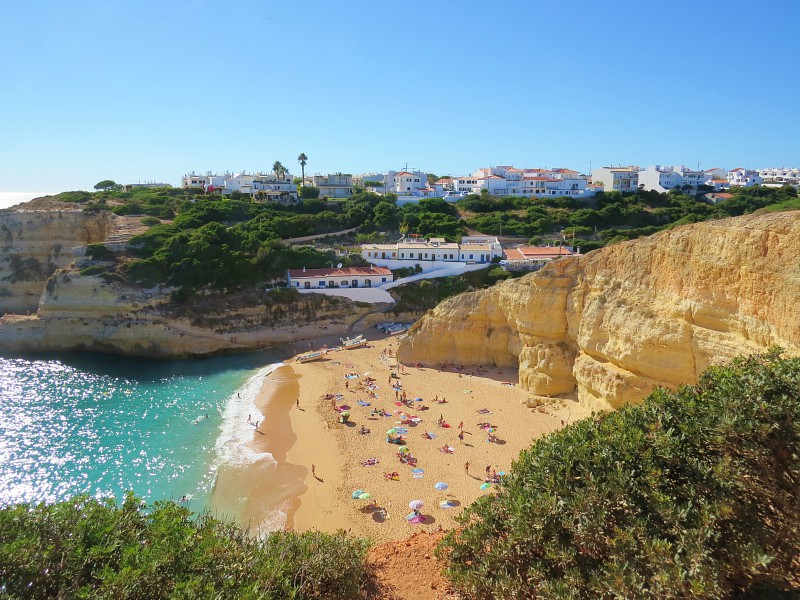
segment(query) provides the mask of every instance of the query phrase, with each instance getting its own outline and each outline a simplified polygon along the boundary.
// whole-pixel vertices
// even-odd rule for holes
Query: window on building
[[[383,279],[382,277],[382,282],[386,282],[387,281],[385,277]]]

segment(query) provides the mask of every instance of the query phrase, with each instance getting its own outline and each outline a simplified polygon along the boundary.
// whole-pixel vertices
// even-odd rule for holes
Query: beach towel
[[[492,414],[490,410],[483,408],[485,409],[480,409],[476,411],[480,414]]]
[[[361,406],[371,406],[371,403],[363,401],[357,401],[357,404]]]
[[[378,464],[379,460],[376,458],[370,458],[363,461],[362,462],[362,466],[373,466]]]
[[[424,474],[424,469],[420,468],[411,469],[412,477],[417,479],[422,478],[423,478]]]
[[[408,429],[404,427],[397,427],[399,428],[395,428],[397,434],[408,434]]]
[[[360,377],[356,374],[354,375],[345,375],[345,379],[354,379]]]

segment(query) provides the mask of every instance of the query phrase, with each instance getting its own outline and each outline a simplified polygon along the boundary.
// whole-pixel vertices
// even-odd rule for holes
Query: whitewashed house
[[[749,187],[763,183],[763,179],[759,175],[757,171],[743,168],[737,168],[728,172],[727,179],[730,186],[739,187]]]
[[[625,167],[603,167],[592,170],[591,176],[594,183],[603,185],[604,191],[634,192],[638,189],[639,181],[639,167],[635,166],[629,166]]]
[[[405,196],[426,197],[419,191],[429,189],[427,174],[417,171],[410,172],[408,171],[389,171],[385,178],[385,191]]]
[[[638,173],[638,187],[645,190],[663,193],[676,188],[680,188],[683,183],[683,179],[675,170],[672,166],[652,165],[646,167]]]
[[[313,185],[320,189],[320,197],[337,198],[350,198],[353,194],[353,180],[352,175],[348,174],[336,173],[337,174],[319,175],[313,176]]]
[[[800,184],[800,169],[796,168],[767,168],[759,170],[758,174],[762,179],[765,184],[775,184],[782,185],[787,184],[796,185]]]
[[[481,236],[463,237],[461,243],[447,242],[442,238],[420,239],[416,240],[405,238],[394,244],[361,244],[361,254],[364,259],[373,264],[394,269],[419,265],[423,273],[455,266],[459,264],[491,263],[494,258],[502,258],[502,249],[497,238]]]
[[[287,273],[289,287],[300,289],[354,288],[365,288],[378,287],[382,284],[393,281],[393,275],[388,268],[380,267],[342,267],[338,268],[310,269],[290,269]]]

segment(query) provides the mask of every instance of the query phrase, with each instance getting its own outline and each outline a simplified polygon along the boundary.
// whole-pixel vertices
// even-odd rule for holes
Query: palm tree
[[[307,163],[307,157],[305,153],[301,153],[298,157],[298,161],[301,166],[302,176],[302,181],[301,185],[304,186],[304,168]]]
[[[287,171],[286,167],[284,167],[280,161],[276,161],[273,165],[273,171],[277,177],[282,179]]]

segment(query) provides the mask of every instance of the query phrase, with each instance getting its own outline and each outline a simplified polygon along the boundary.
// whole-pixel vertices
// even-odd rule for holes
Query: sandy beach
[[[321,360],[302,364],[291,361],[266,378],[257,402],[265,420],[253,442],[253,450],[270,452],[278,463],[270,473],[239,473],[218,482],[217,496],[230,494],[230,503],[240,498],[245,507],[240,511],[245,522],[255,524],[277,506],[287,515],[285,527],[301,531],[311,529],[330,531],[344,529],[379,542],[402,538],[418,531],[454,527],[454,517],[481,495],[493,493],[494,484],[480,488],[492,475],[507,472],[520,451],[534,440],[588,414],[574,400],[564,400],[559,404],[532,409],[523,404],[529,394],[516,386],[516,370],[467,368],[460,373],[453,364],[443,369],[396,365],[394,357],[399,341],[370,329],[368,347],[331,352]],[[411,500],[422,500],[422,522],[414,525],[407,520]],[[404,444],[387,443],[387,437],[402,435]],[[352,499],[356,489],[370,494],[368,499]],[[342,410],[350,412],[349,423],[339,422]],[[398,453],[402,445],[408,448],[402,463]],[[448,489],[435,489],[437,482],[444,482]],[[407,405],[400,404],[404,392]]]

